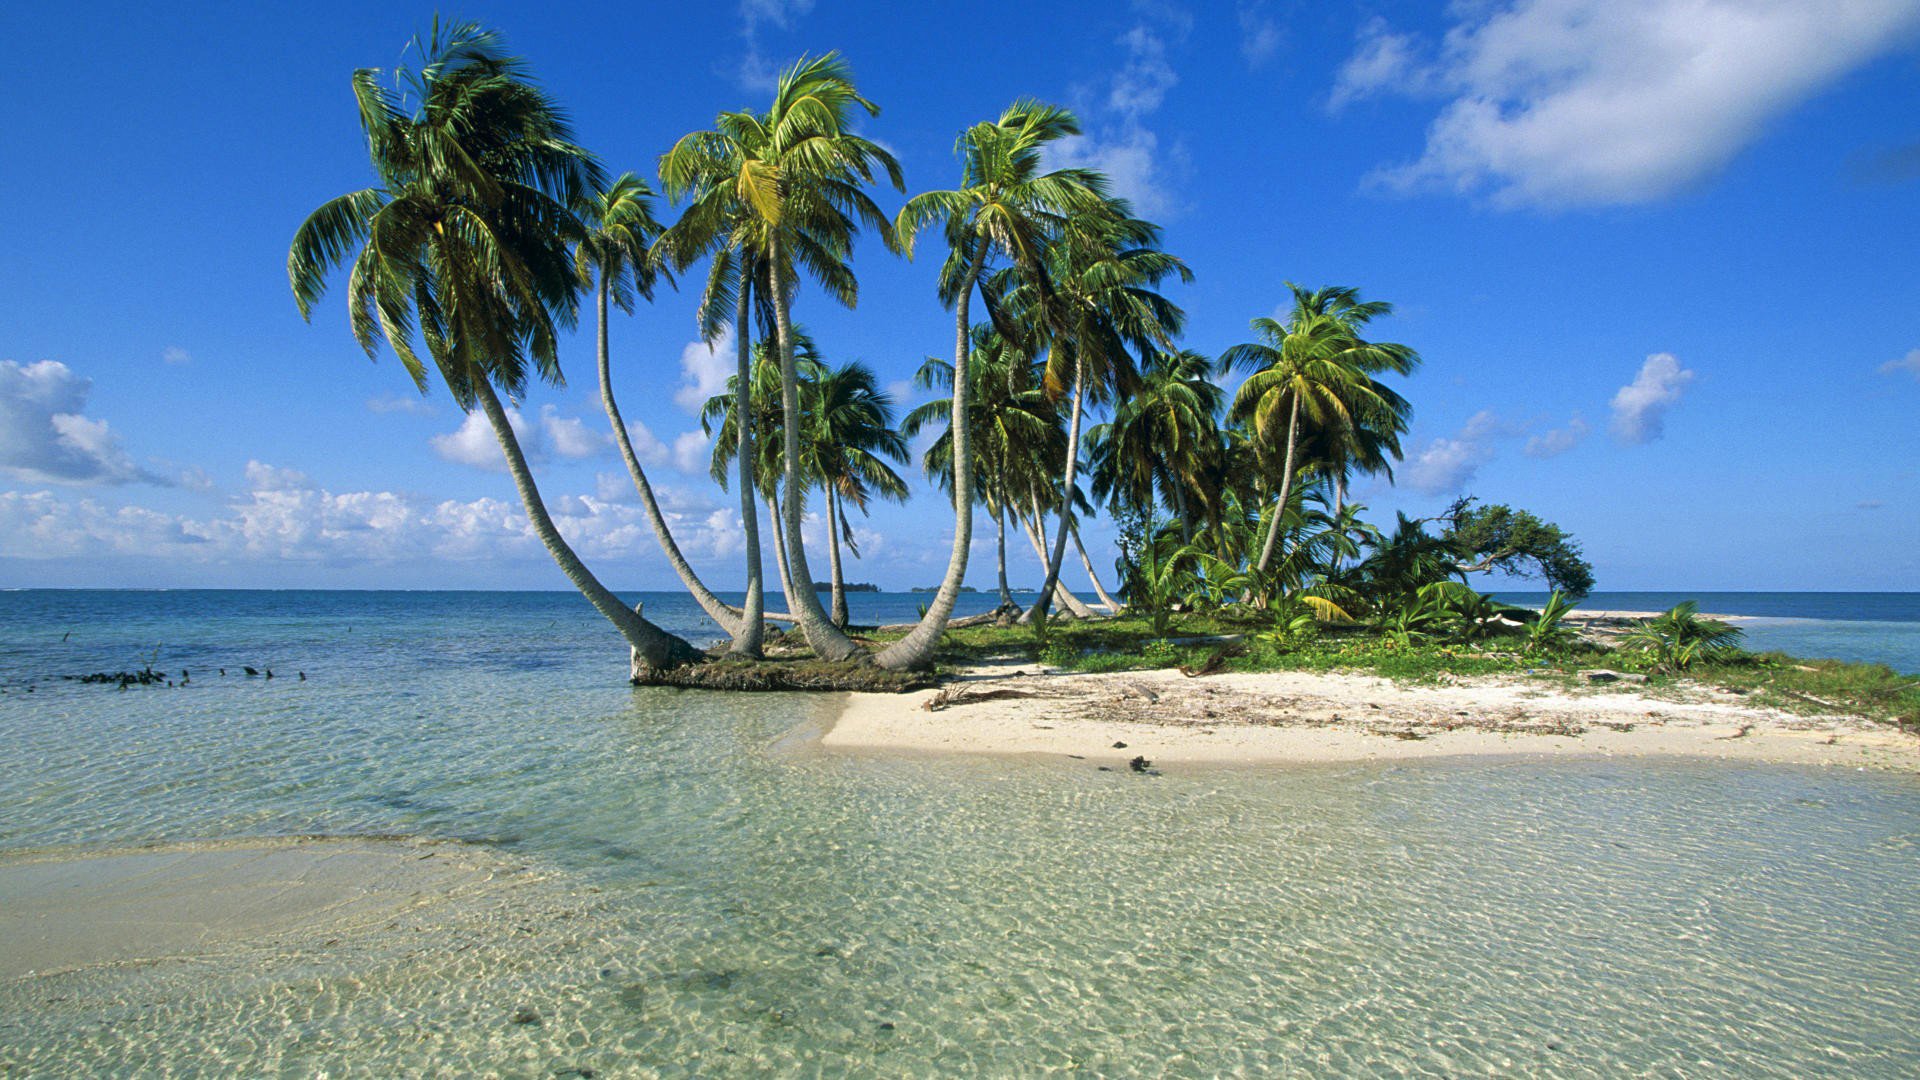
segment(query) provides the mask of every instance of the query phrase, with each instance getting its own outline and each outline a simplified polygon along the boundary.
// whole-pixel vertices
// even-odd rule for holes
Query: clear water
[[[1755,651],[1780,651],[1797,656],[1885,664],[1901,672],[1920,673],[1920,593],[1718,592],[1690,593],[1656,592],[1596,592],[1582,601],[1580,607],[1592,610],[1662,611],[1686,600],[1697,600],[1703,612],[1745,616],[1739,624],[1745,635],[1744,646]],[[1497,595],[1510,602],[1538,606],[1548,597],[1544,592],[1504,592]]]
[[[619,642],[578,599],[560,594],[14,594],[0,606],[0,850],[245,835],[399,833],[480,840],[549,871],[547,883],[484,908],[358,941],[154,968],[113,981],[0,984],[0,1071],[49,1076],[146,1073],[262,1075],[544,1075],[586,1067],[600,1076],[800,1074],[1461,1075],[1913,1076],[1920,1064],[1920,778],[1848,771],[1685,762],[1486,761],[1125,775],[1054,760],[826,755],[804,738],[829,718],[833,699],[798,695],[728,696],[626,688]],[[159,649],[156,666],[193,671],[189,688],[126,690],[26,680],[37,675],[139,665]],[[242,663],[275,669],[273,682],[236,675]],[[513,1024],[518,1007],[538,1010],[540,1024]]]

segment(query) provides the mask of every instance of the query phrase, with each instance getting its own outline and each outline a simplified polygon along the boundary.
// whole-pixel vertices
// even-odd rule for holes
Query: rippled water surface
[[[1473,762],[1117,775],[1076,762],[825,755],[805,738],[831,717],[831,699],[630,690],[618,640],[575,598],[474,594],[9,594],[0,603],[0,850],[242,835],[400,832],[494,844],[548,873],[541,886],[358,941],[154,968],[106,981],[77,978],[0,985],[0,1067],[49,1076],[147,1070],[246,1074],[746,1075],[771,1071],[898,1075],[953,1073],[1569,1075],[1914,1076],[1920,1055],[1920,780],[1878,773],[1683,762]],[[121,691],[43,677],[147,662],[192,673],[190,686]]]

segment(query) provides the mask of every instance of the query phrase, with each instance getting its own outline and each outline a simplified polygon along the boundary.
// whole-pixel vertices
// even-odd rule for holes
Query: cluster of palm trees
[[[1068,110],[1026,99],[959,134],[960,184],[914,195],[890,218],[869,193],[881,183],[906,191],[899,164],[855,125],[877,113],[836,54],[801,60],[782,73],[768,108],[721,113],[711,128],[685,135],[659,160],[660,194],[632,172],[613,178],[575,140],[565,115],[489,29],[435,23],[409,68],[355,71],[352,84],[377,183],[324,204],[297,229],[287,263],[296,302],[307,317],[336,269],[346,265],[351,330],[371,357],[384,340],[424,391],[429,361],[462,407],[481,409],[495,432],[535,530],[565,574],[629,641],[636,680],[700,656],[603,587],[552,525],[500,399],[524,395],[530,372],[558,384],[557,340],[593,297],[601,394],[619,451],[671,566],[742,657],[760,657],[768,619],[793,621],[817,657],[908,669],[928,664],[966,578],[976,503],[996,525],[1001,599],[1007,605],[1006,527],[1028,537],[1046,572],[1028,620],[1089,612],[1059,581],[1070,542],[1109,607],[1078,527],[1095,503],[1177,538],[1217,591],[1261,603],[1310,590],[1360,533],[1344,493],[1353,475],[1388,471],[1408,422],[1408,403],[1380,381],[1419,363],[1412,349],[1367,340],[1368,324],[1391,309],[1345,288],[1295,289],[1288,318],[1254,320],[1255,341],[1230,348],[1216,361],[1178,346],[1185,315],[1160,289],[1192,274],[1095,169],[1047,167],[1047,147],[1080,130]],[[676,545],[627,433],[610,381],[609,317],[701,267],[697,319],[710,343],[730,337],[738,356],[727,391],[705,405],[715,479],[739,492],[746,596],[736,608],[710,590]],[[936,295],[954,314],[953,360],[928,359],[918,382],[948,395],[911,411],[896,429],[893,404],[864,365],[829,366],[792,314],[807,287],[851,307],[859,296],[850,257],[863,233],[910,258],[924,232],[937,228],[944,243]],[[947,571],[920,621],[899,641],[869,650],[849,636],[840,549],[854,539],[849,517],[876,498],[903,500],[907,437],[935,434],[922,465],[951,499],[955,529]],[[816,595],[801,526],[812,498],[824,505],[833,583],[830,612]],[[765,505],[786,614],[767,612],[759,518]],[[1248,373],[1231,400],[1215,379],[1232,370]],[[681,208],[671,225],[657,214],[661,197]]]

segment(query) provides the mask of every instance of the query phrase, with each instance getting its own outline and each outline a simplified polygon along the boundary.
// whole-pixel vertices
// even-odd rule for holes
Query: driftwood
[[[945,688],[921,705],[925,711],[941,711],[955,706],[993,700],[1034,698],[1052,696],[1035,690],[1005,687],[985,689],[975,689],[962,683]]]

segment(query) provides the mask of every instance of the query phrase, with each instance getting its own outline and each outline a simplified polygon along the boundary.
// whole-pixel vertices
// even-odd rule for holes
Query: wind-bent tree
[[[971,298],[990,255],[999,254],[1036,281],[1044,280],[1043,257],[1065,214],[1098,207],[1104,195],[1104,180],[1086,169],[1042,170],[1042,151],[1050,142],[1079,133],[1078,123],[1067,109],[1024,100],[1009,107],[996,121],[976,124],[962,132],[955,149],[963,164],[960,188],[922,193],[909,201],[896,219],[900,242],[910,255],[915,236],[930,224],[942,223],[950,252],[940,277],[940,299],[956,309],[954,364],[964,370],[969,348]],[[957,527],[948,570],[926,614],[911,632],[876,656],[876,662],[888,668],[918,667],[929,662],[963,584],[972,532],[973,468],[968,407],[969,378],[954,379],[950,428],[953,449],[952,492]]]
[[[460,407],[481,409],[492,427],[535,532],[569,580],[622,634],[632,648],[634,678],[699,658],[696,649],[650,623],[598,581],[562,537],[545,507],[496,389],[518,397],[526,387],[529,362],[548,383],[563,382],[557,356],[557,331],[576,321],[580,289],[568,248],[585,234],[573,210],[605,183],[597,162],[574,141],[564,111],[530,80],[524,61],[506,54],[500,36],[468,22],[444,27],[437,20],[427,40],[414,40],[420,67],[397,69],[394,89],[383,85],[378,69],[357,69],[351,81],[378,184],[323,203],[296,231],[287,259],[290,283],[300,312],[309,319],[333,269],[350,260],[348,306],[353,336],[372,358],[384,339],[423,393],[429,384],[426,368],[416,350],[416,335]]]
[[[840,551],[843,540],[857,558],[859,553],[846,511],[849,507],[865,514],[873,497],[904,503],[909,493],[905,483],[887,462],[903,464],[909,459],[905,437],[895,429],[892,398],[880,389],[875,373],[863,363],[853,362],[823,371],[807,388],[802,407],[809,423],[803,452],[809,473],[818,480],[825,496],[831,576],[831,618],[843,631],[850,620]]]
[[[660,272],[651,248],[663,230],[653,213],[653,193],[645,181],[628,172],[604,190],[593,192],[580,213],[587,230],[575,249],[575,268],[583,284],[595,290],[597,326],[597,357],[601,396],[617,445],[657,539],[677,575],[705,612],[733,637],[735,653],[757,653],[759,632],[748,633],[739,611],[724,603],[705,586],[674,540],[633,446],[613,391],[610,371],[609,302],[632,314],[635,296],[651,301]]]
[[[1378,373],[1409,374],[1420,360],[1412,349],[1396,343],[1371,343],[1359,336],[1369,322],[1392,311],[1390,303],[1361,300],[1353,287],[1328,287],[1313,291],[1288,283],[1295,304],[1285,325],[1264,316],[1251,322],[1261,341],[1232,346],[1219,358],[1222,372],[1240,368],[1253,371],[1235,395],[1230,415],[1237,421],[1250,422],[1257,439],[1270,446],[1278,440],[1283,448],[1276,507],[1285,508],[1295,481],[1302,418],[1320,428],[1352,428],[1397,411],[1404,417],[1405,403],[1372,377]],[[1273,562],[1284,514],[1275,512],[1256,567],[1256,577],[1266,574]]]
[[[662,163],[670,191],[727,185],[735,191],[733,235],[762,259],[781,365],[782,435],[786,493],[782,510],[787,573],[803,587],[811,583],[800,528],[806,487],[799,450],[802,423],[793,350],[791,309],[803,272],[848,307],[857,301],[857,282],[845,261],[860,226],[875,229],[889,247],[894,245],[893,225],[864,191],[881,171],[896,188],[905,190],[898,164],[885,149],[851,131],[855,114],[878,115],[878,107],[857,93],[848,64],[835,53],[799,61],[780,74],[771,108],[765,113],[737,112],[721,114],[714,130],[686,135]],[[830,661],[851,658],[859,648],[832,622],[809,587],[791,597],[798,622],[815,654]],[[712,234],[719,227],[702,225],[693,235]],[[714,209],[717,218],[723,201],[716,197]]]

